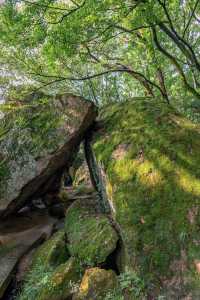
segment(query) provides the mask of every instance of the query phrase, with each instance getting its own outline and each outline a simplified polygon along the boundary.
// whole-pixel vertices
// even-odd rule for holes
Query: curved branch
[[[189,84],[183,71],[181,67],[174,56],[165,50],[161,45],[158,40],[158,39],[155,27],[152,27],[153,38],[156,46],[157,46],[158,50],[168,58],[173,64],[176,68],[178,72],[182,78],[182,79],[187,90],[191,92],[194,95],[200,99],[200,94]]]
[[[25,4],[36,6],[45,8],[54,10],[63,11],[69,11],[69,9],[61,8],[47,5],[35,2],[33,2],[26,0],[22,0],[22,2],[27,3]]]
[[[151,28],[152,25],[142,25],[131,29],[124,27],[120,25],[114,25],[113,28],[119,29],[123,31],[123,32],[130,33],[134,33],[132,32],[137,31],[141,29],[146,29]]]
[[[200,62],[198,61],[193,49],[192,48],[185,40],[181,38],[178,34],[171,31],[170,30],[163,22],[158,22],[158,25],[162,31],[166,33],[173,41],[178,47],[181,51],[194,65],[199,72],[200,70]]]
[[[140,79],[140,83],[142,78],[146,83],[146,84],[154,86],[161,90],[159,86],[158,86],[154,83],[145,77],[142,73],[134,71],[128,68],[123,67],[121,68],[117,68],[104,71],[90,75],[85,76],[81,77],[61,77],[52,75],[48,75],[37,73],[29,73],[29,74],[41,77],[49,78],[53,78],[55,79],[51,81],[38,88],[36,91],[40,90],[40,89],[55,83],[69,80],[70,81],[85,81],[97,78],[104,75],[115,73],[127,73],[133,75],[138,80],[139,77]],[[154,96],[153,92],[152,91],[151,96]]]
[[[163,9],[169,23],[170,27],[175,34],[176,34],[176,31],[173,25],[173,23],[168,11],[166,6],[166,2],[164,0],[164,4],[161,0],[157,0],[160,5]]]
[[[58,21],[54,22],[49,22],[47,23],[53,25],[57,24],[62,23],[64,19],[68,17],[79,10],[80,9],[85,5],[86,1],[87,0],[84,0],[82,4],[77,6],[69,11],[69,12],[63,15]]]
[[[194,51],[188,42],[184,39],[184,34],[182,38],[175,29],[171,18],[169,13],[167,9],[165,1],[164,0],[164,4],[161,0],[157,0],[160,5],[161,5],[163,9],[170,26],[171,30],[164,24],[164,22],[158,20],[157,23],[162,31],[166,33],[173,41],[187,58],[194,64],[198,71],[200,71],[200,63],[198,60]],[[189,26],[192,18],[195,12],[197,6],[199,2],[199,0],[197,0],[194,9],[192,13],[191,18],[188,22],[185,32]]]
[[[194,16],[197,6],[198,5],[200,0],[197,0],[192,11],[191,15],[185,28],[183,34],[183,39],[185,35],[187,30],[188,30],[189,27],[193,17],[194,17]]]
[[[161,67],[158,67],[157,70],[157,74],[160,85],[160,87],[162,91],[163,99],[164,97],[169,105],[169,100],[168,93],[166,88],[164,75],[162,70]]]

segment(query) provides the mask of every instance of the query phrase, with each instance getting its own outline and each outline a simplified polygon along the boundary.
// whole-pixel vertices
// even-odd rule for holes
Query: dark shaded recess
[[[120,274],[119,269],[117,265],[117,260],[118,252],[120,251],[121,247],[122,241],[120,237],[120,233],[117,225],[113,219],[111,213],[110,207],[105,190],[104,182],[103,181],[100,174],[99,169],[98,163],[97,163],[95,154],[92,148],[92,142],[95,132],[102,130],[104,126],[103,122],[99,122],[95,121],[90,127],[85,136],[84,145],[84,150],[85,156],[89,171],[92,184],[95,189],[98,193],[99,197],[99,204],[101,213],[108,215],[108,216],[110,220],[111,224],[119,235],[119,239],[116,246],[115,250],[108,256],[106,260],[101,266],[104,269],[108,270],[112,269],[118,276]]]
[[[85,136],[84,143],[84,149],[85,157],[88,167],[92,184],[96,191],[98,192],[99,196],[99,208],[101,213],[106,214],[110,214],[111,210],[109,202],[107,198],[106,191],[103,178],[102,176],[100,167],[96,159],[96,157],[92,147],[92,141],[94,132],[98,130],[97,122],[93,122],[93,125],[90,127]]]
[[[69,187],[73,185],[73,181],[71,175],[69,174],[66,175],[65,173],[64,178],[64,187]]]
[[[103,269],[109,270],[113,270],[118,276],[120,274],[119,267],[118,269],[117,263],[117,259],[118,253],[120,250],[121,246],[121,242],[122,241],[118,240],[115,250],[108,256],[106,260],[101,266]]]
[[[84,144],[84,151],[85,157],[89,171],[91,180],[91,182],[96,191],[99,193],[99,189],[98,184],[99,180],[98,175],[96,170],[95,170],[96,172],[94,172],[93,166],[96,166],[95,157],[91,147],[91,144],[93,137],[94,132],[96,128],[96,123],[95,121],[91,127],[90,125],[90,127],[85,135]]]
[[[11,282],[8,287],[6,291],[1,299],[2,300],[16,300],[16,295],[20,293],[22,286],[21,284],[17,283],[15,279],[16,273],[14,273]]]

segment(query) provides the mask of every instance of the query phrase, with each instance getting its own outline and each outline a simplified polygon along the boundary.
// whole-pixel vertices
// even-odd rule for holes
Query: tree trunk
[[[157,71],[157,74],[160,85],[160,87],[162,91],[162,95],[163,97],[167,102],[169,105],[169,99],[167,91],[165,84],[165,80],[163,72],[161,68],[159,67]]]

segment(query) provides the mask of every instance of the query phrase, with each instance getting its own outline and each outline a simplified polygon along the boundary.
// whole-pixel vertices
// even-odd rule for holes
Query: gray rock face
[[[40,195],[49,189],[56,185],[55,180],[59,178],[63,168],[67,168],[71,165],[73,158],[84,135],[93,122],[96,116],[96,110],[93,104],[80,97],[69,94],[53,97],[41,96],[36,99],[27,99],[27,102],[18,103],[18,107],[10,112],[6,112],[4,117],[1,121],[0,128],[0,216],[5,217],[17,211],[35,194]]]

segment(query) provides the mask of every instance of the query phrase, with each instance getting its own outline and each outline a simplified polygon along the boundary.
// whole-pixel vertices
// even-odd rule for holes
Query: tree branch
[[[173,25],[173,23],[168,11],[166,6],[166,2],[164,1],[163,3],[161,0],[157,0],[160,5],[163,9],[168,21],[170,25],[170,27],[175,34],[176,34],[176,31]]]
[[[35,2],[33,2],[26,0],[22,0],[23,2],[29,5],[37,6],[39,7],[43,7],[49,9],[61,11],[68,11],[70,10],[66,8],[66,9],[64,8],[56,7],[43,4]]]
[[[85,81],[100,77],[101,76],[114,73],[126,73],[133,74],[139,76],[145,80],[150,84],[160,89],[157,85],[149,80],[141,73],[131,70],[127,68],[122,67],[122,68],[111,69],[90,75],[84,76],[79,78],[73,77],[62,77],[51,75],[42,74],[38,73],[28,73],[30,74],[41,77],[50,78],[55,78],[55,80],[53,80],[47,83],[40,87],[35,91],[37,91],[43,88],[58,82],[67,81],[67,80],[72,81]]]
[[[183,39],[185,35],[187,30],[188,30],[189,27],[192,19],[193,18],[198,4],[199,4],[199,0],[197,0],[192,11],[191,15],[185,28],[183,34]]]
[[[163,22],[158,22],[158,25],[162,31],[166,33],[173,41],[185,56],[185,57],[189,59],[189,60],[195,67],[199,72],[200,70],[200,62],[198,61],[193,49],[192,48],[187,42],[176,33],[172,32]]]
[[[198,70],[199,72],[200,70],[200,63],[197,58],[192,48],[189,43],[187,43],[185,39],[178,34],[173,25],[173,23],[166,6],[166,2],[164,1],[163,3],[161,0],[157,0],[158,2],[162,7],[169,23],[171,30],[164,24],[164,22],[158,20],[157,23],[162,31],[166,33],[175,43],[182,52],[195,66]],[[192,15],[195,13],[196,7],[199,1],[200,0],[197,0],[194,11],[193,11]],[[192,20],[189,20],[188,27],[191,21]]]
[[[71,15],[76,12],[84,6],[86,2],[86,0],[84,0],[82,4],[77,6],[74,8],[68,11],[68,13],[64,14],[58,21],[54,22],[48,22],[48,24],[55,25],[63,22],[63,20]]]
[[[151,28],[152,25],[150,25],[144,26],[146,25],[142,26],[139,26],[135,28],[131,29],[129,29],[119,25],[114,25],[113,28],[119,29],[123,31],[123,32],[130,33],[134,33],[132,32],[137,31],[141,29]]]
[[[157,88],[156,84],[155,84],[146,78],[142,73],[136,72],[129,67],[119,63],[115,63],[114,65],[111,65],[103,63],[102,66],[105,67],[109,68],[113,68],[113,66],[117,66],[115,67],[118,68],[118,66],[122,67],[125,73],[129,73],[132,76],[137,80],[140,82],[140,83],[145,89],[150,96],[154,96],[153,90],[151,86],[156,86]],[[88,53],[92,59],[94,59],[96,62],[101,64],[101,60],[93,54],[91,52],[88,46],[86,46]]]
[[[153,38],[156,46],[157,46],[158,50],[168,58],[173,64],[176,68],[178,72],[181,76],[185,86],[187,90],[191,92],[194,95],[200,99],[200,94],[188,83],[185,75],[181,67],[174,56],[172,55],[163,48],[159,42],[158,39],[155,27],[152,27]]]

